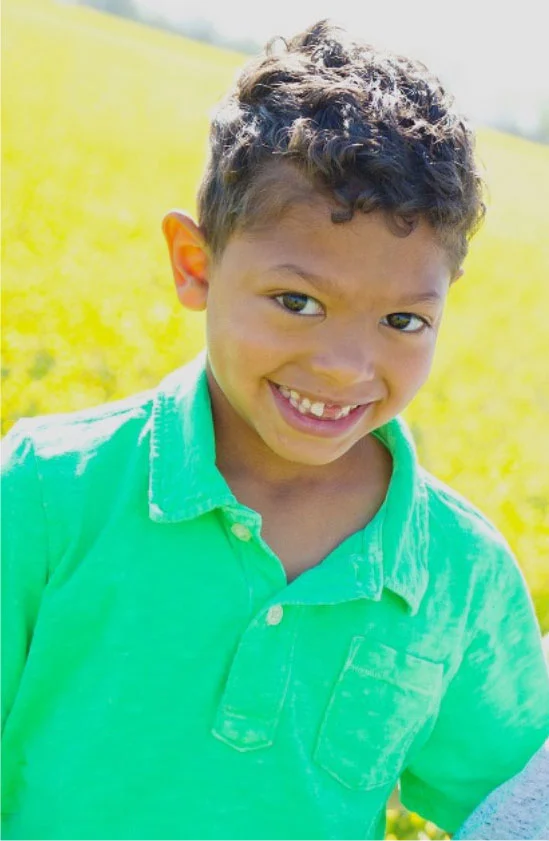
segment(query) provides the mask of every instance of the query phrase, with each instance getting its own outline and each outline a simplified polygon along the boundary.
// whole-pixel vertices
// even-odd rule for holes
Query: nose
[[[337,331],[332,330],[329,334],[319,335],[320,340],[312,350],[309,365],[312,372],[321,380],[332,386],[349,387],[372,381],[376,378],[377,372],[376,358],[377,354],[376,340],[374,336],[369,335],[362,322],[359,329],[354,329],[348,326]]]

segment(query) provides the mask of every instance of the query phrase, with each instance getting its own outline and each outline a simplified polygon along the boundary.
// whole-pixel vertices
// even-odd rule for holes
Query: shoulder
[[[513,592],[522,591],[526,588],[525,578],[505,537],[493,522],[475,505],[458,492],[424,469],[419,468],[425,495],[428,521],[429,560],[431,565],[448,575],[455,589],[464,593],[472,588],[481,592],[495,592],[496,588]]]
[[[155,390],[150,390],[125,399],[70,413],[39,416],[18,420],[2,442],[2,478],[6,486],[14,484],[24,493],[26,485],[38,482],[45,500],[51,499],[51,506],[57,508],[56,498],[85,493],[85,486],[105,487],[105,496],[109,495],[106,487],[115,476],[118,486],[138,462],[142,465],[141,473],[148,461],[149,433]]]
[[[15,448],[31,444],[36,457],[46,460],[66,456],[96,452],[98,447],[118,434],[136,426],[145,424],[151,414],[155,391],[151,390],[117,401],[69,413],[46,415],[18,420],[3,441],[4,462]]]
[[[480,544],[495,545],[508,550],[505,540],[494,524],[480,509],[456,490],[425,469],[418,460],[416,445],[410,428],[402,417],[397,416],[378,431],[378,435],[391,453],[396,464],[396,474],[405,477],[405,495],[411,490],[414,512],[411,522],[418,532],[420,543],[425,539],[442,549],[459,552],[468,547]]]
[[[25,529],[40,522],[44,524],[43,542],[48,548],[50,575],[70,545],[83,541],[91,544],[114,510],[118,511],[123,503],[134,509],[146,498],[149,457],[149,430],[154,402],[154,390],[122,400],[75,412],[19,420],[2,441],[2,475],[3,497],[10,503],[2,515],[12,524],[13,540],[23,540]]]
[[[177,412],[183,411],[181,399],[193,388],[204,363],[201,354],[196,359],[164,376],[157,386],[120,400],[73,412],[19,419],[2,442],[3,464],[10,463],[17,451],[33,449],[35,458],[42,462],[54,462],[60,459],[87,460],[107,451],[145,443],[157,412],[160,416],[167,408],[174,407]]]
[[[465,540],[495,542],[506,548],[507,545],[503,536],[492,521],[476,506],[456,490],[439,479],[420,466],[419,471],[425,490],[431,526],[448,532],[454,537],[461,535]]]

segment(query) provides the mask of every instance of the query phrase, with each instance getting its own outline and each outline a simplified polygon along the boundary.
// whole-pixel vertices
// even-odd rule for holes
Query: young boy
[[[179,298],[184,307],[207,312],[207,352],[146,394],[76,414],[20,421],[9,436],[4,493],[5,628],[4,837],[52,839],[383,839],[386,802],[399,779],[404,804],[452,833],[487,794],[523,767],[549,734],[549,686],[535,614],[522,574],[503,539],[475,508],[419,467],[409,432],[399,416],[428,376],[448,286],[460,275],[468,239],[484,213],[470,134],[437,81],[418,63],[378,53],[323,21],[247,67],[212,123],[210,160],[199,193],[199,225],[175,210],[163,221]]]

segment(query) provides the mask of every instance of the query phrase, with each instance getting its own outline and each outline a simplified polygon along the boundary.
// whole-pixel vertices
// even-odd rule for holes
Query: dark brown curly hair
[[[331,220],[336,224],[351,219],[355,211],[383,211],[394,233],[405,236],[422,217],[431,225],[451,260],[452,272],[456,272],[467,253],[468,241],[484,217],[483,184],[474,157],[474,134],[455,110],[453,99],[422,63],[379,50],[351,38],[345,30],[323,20],[287,42],[277,38],[268,44],[263,54],[243,68],[233,91],[223,100],[212,121],[210,133],[210,156],[198,194],[199,221],[214,260],[219,257],[233,232],[251,229],[280,216],[292,202],[308,200],[319,192],[332,200]],[[277,182],[292,169],[296,190],[277,189]]]

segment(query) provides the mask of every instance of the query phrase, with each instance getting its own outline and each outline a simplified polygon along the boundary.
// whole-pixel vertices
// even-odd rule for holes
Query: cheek
[[[269,302],[259,298],[250,297],[239,301],[226,300],[222,297],[217,297],[208,307],[206,314],[206,324],[209,340],[216,343],[223,341],[234,346],[248,347],[258,349],[283,345],[287,343],[288,335],[281,328],[280,321],[272,310]]]
[[[248,306],[231,306],[231,302],[216,301],[215,306],[208,308],[206,315],[206,334],[210,357],[218,370],[244,376],[255,371],[261,372],[267,366],[279,364],[280,356],[288,353],[291,345],[291,337],[281,333],[280,327],[271,318],[267,317],[263,308]]]
[[[434,352],[434,341],[419,345],[406,351],[400,358],[399,369],[400,378],[403,386],[408,391],[414,392],[425,382],[430,372],[432,364]]]

